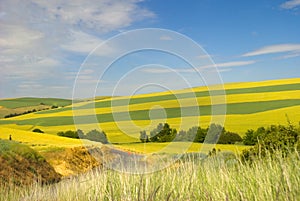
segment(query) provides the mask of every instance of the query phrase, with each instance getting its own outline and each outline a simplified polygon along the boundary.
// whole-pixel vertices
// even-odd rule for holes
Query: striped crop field
[[[88,101],[76,103],[72,106],[68,106],[61,108],[42,111],[0,120],[1,127],[17,129],[29,131],[37,127],[50,134],[55,134],[60,131],[73,130],[79,128],[85,131],[90,130],[95,125],[106,132],[110,141],[114,143],[122,143],[137,142],[140,130],[152,130],[159,122],[167,122],[174,128],[178,130],[187,129],[198,124],[202,127],[207,127],[210,123],[213,112],[214,117],[225,116],[225,128],[230,131],[237,132],[242,136],[249,129],[255,129],[261,126],[266,126],[272,124],[286,124],[288,120],[297,125],[300,120],[300,78],[293,79],[277,80],[259,82],[237,83],[230,83],[223,86],[196,87],[197,88],[148,94],[136,95],[129,97],[122,97],[99,99],[94,102]],[[73,115],[76,115],[76,125],[74,125]],[[224,108],[226,108],[226,114],[222,113]]]

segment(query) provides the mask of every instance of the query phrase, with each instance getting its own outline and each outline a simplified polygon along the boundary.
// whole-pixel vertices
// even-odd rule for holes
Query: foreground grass
[[[120,173],[110,170],[99,169],[80,176],[75,178],[67,179],[55,185],[42,187],[37,184],[32,186],[21,188],[11,186],[0,189],[0,200],[58,200],[62,201],[89,200],[121,200],[125,201],[138,200],[269,200],[299,200],[300,196],[300,162],[298,153],[294,153],[288,158],[281,158],[279,152],[278,156],[255,160],[252,164],[244,163],[238,160],[221,157],[220,155],[208,158],[204,160],[189,159],[177,162],[173,166],[152,174],[135,175]]]

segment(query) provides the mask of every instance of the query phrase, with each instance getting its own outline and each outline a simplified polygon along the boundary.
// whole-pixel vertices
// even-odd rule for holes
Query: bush
[[[226,131],[226,132],[221,134],[218,141],[218,144],[235,144],[237,142],[241,142],[244,140],[236,133],[230,132]]]
[[[108,143],[107,137],[104,131],[101,132],[95,129],[90,131],[85,135],[83,136],[84,138],[89,140],[94,141],[100,142],[106,144]]]
[[[68,130],[70,131],[62,132],[58,132],[57,135],[59,136],[72,138],[79,139],[78,133],[75,131],[74,131]]]
[[[294,150],[300,151],[300,146],[299,142],[300,134],[300,126],[297,128],[290,124],[287,126],[277,125],[273,125],[267,128],[266,129],[262,127],[254,131],[248,132],[248,136],[245,136],[244,141],[253,143],[255,142],[255,140],[251,141],[252,138],[253,140],[255,135],[257,141],[254,145],[254,147],[248,150],[245,150],[242,155],[243,159],[248,160],[254,157],[258,156],[262,157],[266,156],[266,153],[272,154],[279,150],[285,156],[292,152],[296,151]]]
[[[44,133],[44,131],[40,130],[42,129],[36,128],[31,131],[33,132],[40,133]]]

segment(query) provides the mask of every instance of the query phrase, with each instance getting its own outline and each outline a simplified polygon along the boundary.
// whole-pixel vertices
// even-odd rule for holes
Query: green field
[[[69,105],[73,102],[72,101],[67,99],[49,98],[41,98],[23,97],[25,98],[6,99],[0,99],[0,106],[13,109],[14,108],[24,107],[42,105],[40,104],[49,105],[64,106]]]

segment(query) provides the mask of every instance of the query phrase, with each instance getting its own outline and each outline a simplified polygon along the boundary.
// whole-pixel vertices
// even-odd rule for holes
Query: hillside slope
[[[55,172],[52,166],[42,156],[32,149],[25,145],[14,141],[0,140],[0,184],[6,184],[11,183],[15,185],[26,185],[31,184],[35,181],[38,181],[42,183],[50,183],[57,182],[61,179],[61,175]]]

